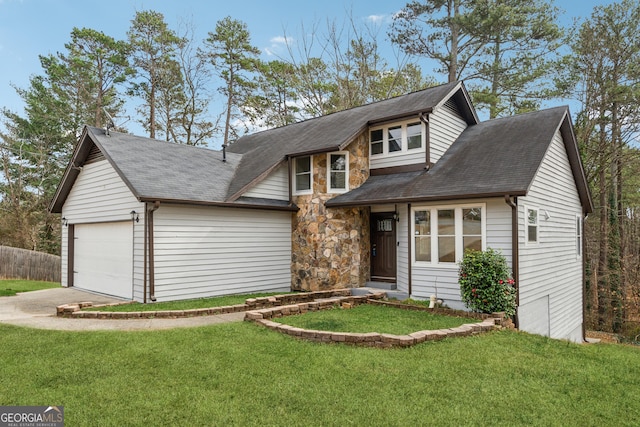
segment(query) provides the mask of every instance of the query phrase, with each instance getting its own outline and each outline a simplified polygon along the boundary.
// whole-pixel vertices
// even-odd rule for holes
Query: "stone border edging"
[[[434,330],[425,330],[406,335],[396,335],[373,332],[367,333],[353,333],[309,330],[275,322],[269,319],[313,311],[328,309],[338,305],[348,308],[362,304],[386,305],[409,310],[430,311],[435,311],[429,308],[396,303],[379,301],[387,295],[383,291],[372,295],[337,297],[330,300],[276,307],[265,308],[246,312],[244,321],[252,321],[275,331],[298,338],[316,342],[335,343],[340,343],[381,348],[400,347],[409,347],[427,341],[437,340],[455,336],[467,336],[487,332],[505,325],[506,320],[502,314],[491,315],[465,312],[460,310],[453,310],[454,314],[462,313],[467,317],[485,318],[482,322],[465,324],[454,328]],[[439,309],[436,313],[445,314],[451,314],[452,310]]]
[[[81,311],[86,308],[96,308],[130,304],[134,302],[115,303],[95,305],[91,302],[83,302],[56,306],[56,315],[60,317],[99,319],[124,319],[159,318],[181,318],[244,312],[251,310],[315,301],[316,299],[331,298],[350,295],[351,291],[347,288],[338,290],[276,295],[272,296],[246,299],[245,304],[196,309],[123,312],[95,311]]]

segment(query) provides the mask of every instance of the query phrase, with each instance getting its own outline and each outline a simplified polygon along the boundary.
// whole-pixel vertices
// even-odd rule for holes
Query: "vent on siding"
[[[458,108],[457,103],[456,105],[455,101],[451,98],[445,102],[444,107],[447,110],[457,117],[464,120],[464,119]]]
[[[88,156],[85,162],[85,164],[87,164],[106,159],[104,155],[95,144],[93,144],[90,151]]]
[[[457,116],[461,116],[457,106],[452,97],[445,102],[444,107],[446,108],[457,115]]]

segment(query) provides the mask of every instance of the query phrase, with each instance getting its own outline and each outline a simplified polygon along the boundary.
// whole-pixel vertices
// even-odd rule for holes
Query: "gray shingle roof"
[[[72,159],[72,165],[82,166],[93,145],[97,146],[105,156],[136,198],[142,201],[157,201],[180,202],[192,204],[212,204],[227,205],[227,193],[243,155],[227,152],[226,162],[222,162],[222,152],[208,149],[166,142],[112,131],[108,136],[103,128],[86,127]],[[60,212],[65,199],[79,173],[79,169],[69,166],[50,206],[51,212]],[[279,208],[289,207],[287,202],[258,200],[256,206]],[[252,200],[241,200],[237,205],[250,206]]]
[[[467,95],[461,82],[453,82],[393,98],[289,125],[244,136],[230,146],[227,151],[245,155],[240,164],[235,178],[230,187],[229,198],[238,193],[290,156],[341,150],[360,133],[365,130],[369,123],[397,117],[407,117],[424,112],[428,112],[454,93],[461,97]],[[464,110],[464,102],[460,102],[465,116],[470,123],[478,122],[475,113],[472,109]]]
[[[562,126],[564,139],[570,139],[568,152],[573,165],[574,176],[581,171],[577,149],[572,133],[568,135],[568,107],[558,107],[541,111],[488,121],[468,127],[429,171],[377,176],[372,176],[362,186],[327,202],[327,206],[350,206],[390,202],[405,202],[435,200],[446,200],[466,198],[510,195],[515,196],[526,194],[531,184],[556,131]],[[589,211],[591,202],[582,177],[578,176],[576,180],[585,207]]]
[[[222,163],[222,153],[218,151],[150,139],[112,131],[108,137],[103,129],[88,127],[87,133],[118,171],[136,197],[142,200],[183,200],[205,202],[223,202],[226,198],[227,190],[242,156],[237,154],[227,153],[227,161]]]

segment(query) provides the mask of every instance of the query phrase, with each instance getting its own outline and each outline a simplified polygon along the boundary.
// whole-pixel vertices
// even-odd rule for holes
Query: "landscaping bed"
[[[308,329],[288,325],[272,320],[288,316],[341,307],[347,309],[363,304],[388,304],[381,301],[385,296],[384,292],[367,295],[336,297],[325,300],[252,310],[246,313],[245,320],[252,321],[275,331],[298,338],[318,342],[346,343],[356,345],[384,348],[393,347],[409,347],[426,341],[443,339],[447,337],[471,335],[489,331],[499,327],[507,326],[510,321],[500,314],[496,314],[495,317],[488,316],[481,322],[466,323],[456,327],[431,330],[418,330],[412,333],[400,335],[375,332],[344,332]],[[400,309],[417,310],[418,306],[410,306],[392,302],[393,307]]]

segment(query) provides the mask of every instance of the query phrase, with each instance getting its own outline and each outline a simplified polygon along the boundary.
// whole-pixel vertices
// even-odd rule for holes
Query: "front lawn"
[[[468,318],[438,315],[422,311],[410,311],[392,307],[363,304],[350,309],[337,308],[272,319],[277,322],[305,329],[328,331],[362,333],[373,332],[402,335],[424,330],[429,330],[453,328],[468,323],[477,323],[481,320]]]
[[[568,426],[636,425],[640,417],[640,348],[615,345],[578,345],[510,331],[501,331],[469,337],[425,343],[406,349],[378,349],[299,341],[247,322],[188,329],[136,332],[70,332],[28,329],[0,324],[0,405],[64,405],[66,425],[81,426],[221,425],[230,426],[303,426],[514,425]]]
[[[8,279],[4,280],[0,280],[0,296],[13,296],[20,292],[25,292],[60,287],[60,283],[52,282],[14,279]]]

